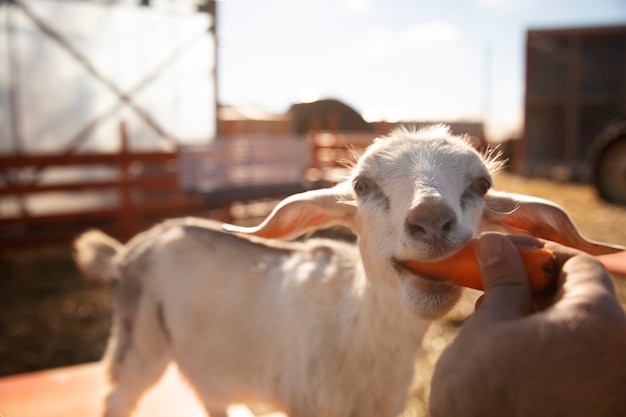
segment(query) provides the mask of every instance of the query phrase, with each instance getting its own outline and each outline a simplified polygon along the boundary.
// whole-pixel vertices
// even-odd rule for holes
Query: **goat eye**
[[[363,178],[360,178],[355,181],[354,185],[354,189],[355,193],[359,196],[362,196],[367,194],[372,191],[375,187],[375,185],[371,180]]]
[[[491,187],[491,183],[487,178],[481,177],[472,183],[471,187],[474,192],[481,196],[484,196],[488,191]]]

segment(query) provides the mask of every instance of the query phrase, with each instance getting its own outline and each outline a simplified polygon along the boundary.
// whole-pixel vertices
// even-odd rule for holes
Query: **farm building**
[[[526,64],[525,127],[517,170],[525,174],[555,175],[567,178],[589,179],[591,173],[595,142],[601,134],[620,114],[626,106],[626,25],[601,27],[534,30],[527,31]]]

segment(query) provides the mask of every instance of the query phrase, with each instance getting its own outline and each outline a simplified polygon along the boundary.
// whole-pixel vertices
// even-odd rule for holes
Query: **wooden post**
[[[135,232],[134,216],[132,200],[132,191],[130,173],[130,160],[127,131],[125,124],[122,120],[119,124],[120,144],[119,158],[120,192],[120,214],[119,218],[121,227],[122,239],[129,239]]]

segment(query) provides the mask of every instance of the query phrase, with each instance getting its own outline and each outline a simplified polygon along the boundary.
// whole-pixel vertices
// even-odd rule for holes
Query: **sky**
[[[528,29],[626,24],[626,0],[266,0],[221,0],[218,5],[218,97],[221,104],[254,105],[282,114],[293,103],[324,98],[336,98],[353,107],[368,120],[453,120],[484,121],[490,138],[494,140],[506,138],[519,133],[523,121],[525,36]]]

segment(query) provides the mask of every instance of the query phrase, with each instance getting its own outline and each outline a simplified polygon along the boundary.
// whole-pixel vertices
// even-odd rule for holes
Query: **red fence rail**
[[[268,142],[251,140],[247,143],[234,141],[227,141],[200,148],[182,148],[174,152],[131,152],[122,125],[120,150],[115,153],[89,153],[66,155],[33,154],[26,156],[0,156],[0,239],[0,250],[56,242],[66,243],[85,229],[96,227],[120,239],[125,240],[154,223],[168,217],[203,214],[208,209],[229,207],[233,202],[267,198],[280,198],[291,193],[328,185],[338,180],[337,170],[341,171],[345,161],[351,158],[349,148],[359,150],[371,143],[374,135],[334,134],[322,132],[310,135],[309,140],[297,139]],[[38,174],[51,173],[70,169],[74,175],[49,180]],[[50,209],[50,201],[56,201],[58,207]],[[87,175],[99,170],[105,172],[101,175]],[[46,204],[41,204],[41,197],[45,197]]]
[[[67,242],[80,231],[92,227],[98,227],[119,238],[126,239],[155,221],[175,215],[200,213],[203,208],[202,200],[197,196],[185,194],[181,190],[177,168],[179,152],[131,152],[128,148],[128,141],[122,128],[120,151],[116,153],[91,153],[67,155],[55,155],[33,154],[26,156],[0,156],[0,169],[3,175],[0,197],[3,201],[0,211],[0,249],[14,248],[46,242]],[[42,180],[43,174],[67,169],[74,170],[73,178],[49,181]],[[101,178],[85,179],[81,173],[87,174],[99,169],[105,173]],[[32,201],[42,197],[49,203],[35,207]],[[62,210],[49,207],[61,202]],[[30,174],[34,179],[24,179],[24,174]],[[86,197],[90,202],[77,204]]]

